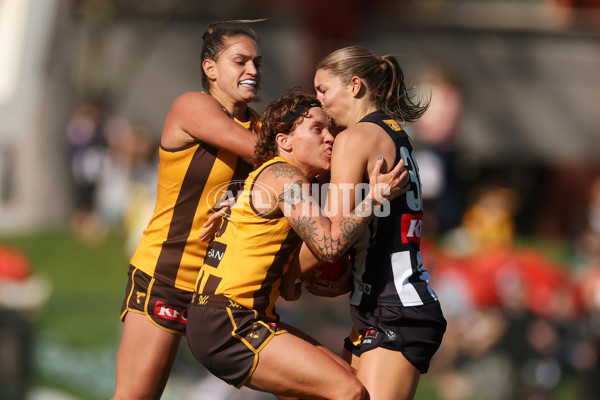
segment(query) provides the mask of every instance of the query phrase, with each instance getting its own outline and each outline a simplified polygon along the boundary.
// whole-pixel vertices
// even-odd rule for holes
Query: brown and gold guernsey
[[[243,191],[232,208],[231,215],[225,222],[226,226],[222,234],[211,243],[203,266],[198,277],[197,292],[196,296],[211,294],[223,295],[233,301],[246,308],[256,310],[261,317],[271,321],[278,321],[274,305],[278,297],[281,279],[293,254],[302,241],[295,233],[282,213],[275,217],[267,217],[256,210],[251,204],[253,191],[257,186],[256,179],[267,167],[275,163],[290,162],[280,157],[276,157],[258,168],[248,176]]]
[[[130,262],[135,267],[153,277],[183,290],[193,291],[200,266],[203,264],[208,244],[198,238],[204,228],[202,226],[222,198],[235,195],[252,169],[252,166],[231,152],[198,142],[177,150],[159,149],[157,200],[153,215]],[[234,121],[256,133],[260,130],[259,115],[251,109],[251,119],[247,122]]]

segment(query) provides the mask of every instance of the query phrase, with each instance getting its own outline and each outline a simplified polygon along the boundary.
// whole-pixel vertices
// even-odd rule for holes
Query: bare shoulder
[[[278,195],[288,186],[292,184],[301,186],[302,184],[308,182],[305,176],[299,168],[291,164],[283,162],[274,163],[265,168],[265,170],[258,176],[257,180],[258,182],[271,188],[276,195]]]
[[[180,95],[173,101],[170,112],[176,112],[182,108],[188,109],[189,107],[208,106],[218,106],[218,102],[214,98],[208,94],[204,92],[198,91],[190,91],[184,93]]]
[[[253,199],[260,195],[262,200],[262,204],[269,204],[269,210],[263,211],[266,213],[272,213],[274,205],[278,204],[278,210],[282,211],[285,206],[294,208],[296,203],[302,200],[302,191],[303,185],[307,182],[305,176],[298,167],[288,163],[281,162],[279,163],[274,163],[266,167],[256,180],[258,184],[253,191]]]
[[[222,109],[217,101],[207,93],[198,91],[190,91],[182,94],[173,101],[167,115],[164,126],[161,140],[161,144],[166,148],[179,148],[189,143],[203,140],[202,129],[200,125],[202,121],[208,120],[210,116],[217,115]]]
[[[218,104],[211,96],[203,92],[191,91],[179,95],[172,103],[168,112],[166,120],[166,124],[169,125],[179,124],[183,120],[188,117],[193,109],[196,113],[206,109],[207,105],[209,106],[214,102]]]
[[[364,148],[367,143],[374,141],[373,133],[377,131],[378,126],[371,124],[360,124],[360,123],[346,129],[337,135],[334,142],[334,146],[342,147],[342,146],[350,150],[359,150]]]
[[[275,179],[280,180],[294,179],[300,177],[304,177],[304,175],[299,168],[294,165],[284,162],[281,162],[270,165],[267,169],[268,173]]]
[[[368,157],[368,153],[375,143],[368,129],[357,124],[346,129],[337,135],[334,141],[332,162],[337,165],[350,165],[363,164]],[[352,157],[348,157],[348,155],[352,155]]]
[[[388,163],[393,163],[395,156],[395,148],[394,143],[387,133],[380,127],[371,123],[358,123],[341,132],[335,139],[333,148],[332,163],[332,182],[358,183],[369,178],[369,174],[372,169],[372,164],[379,156],[383,156]]]
[[[378,138],[383,135],[387,136],[383,128],[373,123],[365,122],[359,122],[351,128],[354,133],[356,137],[359,137],[363,140],[369,140],[378,141]]]
[[[385,163],[381,170],[385,174],[388,170],[388,166],[394,165],[396,158],[396,146],[392,138],[381,126],[368,122],[363,122],[355,125],[357,132],[360,132],[360,137],[363,138],[362,151],[367,161],[367,165],[365,179],[368,179],[368,174],[370,174],[377,159],[380,156],[384,157]]]

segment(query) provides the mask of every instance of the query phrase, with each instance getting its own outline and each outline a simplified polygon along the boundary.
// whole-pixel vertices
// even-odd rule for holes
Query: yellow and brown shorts
[[[239,388],[246,383],[254,371],[258,362],[258,354],[274,336],[288,331],[279,329],[276,322],[272,322],[260,317],[258,311],[245,308],[221,295],[200,295],[196,294],[188,309],[188,322],[187,337],[190,348],[195,357],[212,373],[224,381]]]
[[[123,320],[128,312],[133,312],[146,315],[150,321],[160,328],[168,332],[180,335],[186,335],[187,319],[187,307],[193,296],[193,292],[176,288],[172,285],[161,281],[152,277],[135,267],[130,265],[125,296],[121,311],[121,320]]]

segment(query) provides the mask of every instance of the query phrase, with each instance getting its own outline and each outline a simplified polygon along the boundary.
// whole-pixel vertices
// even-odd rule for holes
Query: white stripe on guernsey
[[[395,287],[398,295],[403,305],[407,306],[422,305],[423,303],[418,293],[412,284],[407,280],[411,277],[413,270],[409,251],[402,251],[391,254],[391,261]],[[422,256],[421,260],[417,260],[422,262]]]
[[[417,256],[418,270],[421,271],[420,279],[428,283],[430,279],[430,273],[424,269],[423,268],[423,256],[421,252],[422,251],[418,251]],[[427,284],[427,289],[433,299],[438,300],[437,296],[429,284]]]

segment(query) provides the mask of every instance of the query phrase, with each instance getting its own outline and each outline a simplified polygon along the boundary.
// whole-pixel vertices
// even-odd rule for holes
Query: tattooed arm
[[[301,171],[291,164],[281,163],[272,164],[265,172],[264,183],[274,189],[277,199],[277,206],[287,219],[291,226],[307,245],[314,255],[322,261],[333,262],[341,255],[355,242],[362,228],[366,226],[372,217],[375,206],[382,202],[389,201],[399,195],[401,182],[405,179],[405,175],[400,175],[401,164],[387,175],[380,174],[380,169],[383,161],[379,160],[374,169],[370,181],[371,189],[365,199],[347,216],[333,222],[325,216],[319,205],[310,195],[311,186]]]

